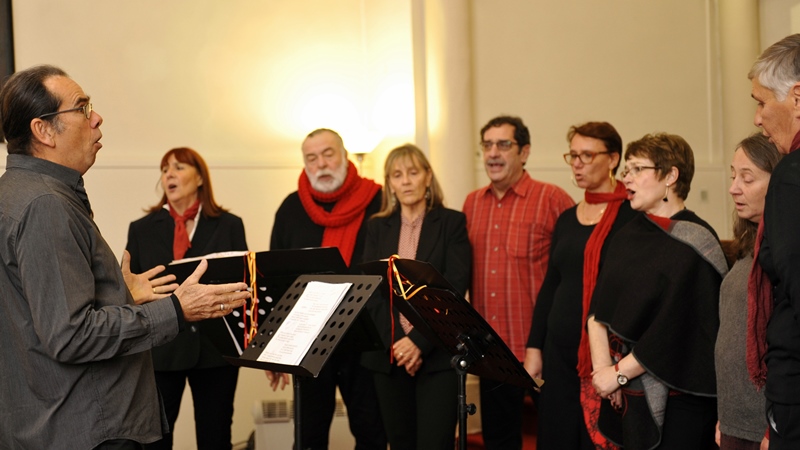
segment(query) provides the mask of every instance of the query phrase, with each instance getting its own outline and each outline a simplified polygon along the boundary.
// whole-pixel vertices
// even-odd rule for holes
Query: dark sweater
[[[800,315],[800,210],[798,201],[800,197],[800,151],[795,151],[782,158],[771,175],[765,202],[764,221],[764,235],[758,260],[774,287],[775,307],[767,328],[767,347],[766,362],[768,371],[765,394],[770,401],[782,404],[800,404],[800,324],[797,319]]]
[[[325,227],[314,223],[304,208],[297,192],[294,192],[288,196],[277,210],[271,236],[270,250],[296,249],[321,246]],[[358,233],[356,242],[351,261],[350,267],[354,269],[354,273],[361,273],[357,267],[362,261],[367,225],[369,217],[380,210],[381,202],[381,191],[379,190],[368,205]],[[317,203],[329,212],[333,209],[335,203]]]

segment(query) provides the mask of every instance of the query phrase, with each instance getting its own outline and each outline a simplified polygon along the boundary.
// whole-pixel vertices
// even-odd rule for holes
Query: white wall
[[[716,14],[711,1],[679,0],[646,2],[624,1],[595,2],[591,1],[533,2],[522,0],[487,2],[476,0],[473,4],[475,99],[475,123],[478,128],[495,115],[507,113],[521,116],[531,130],[532,150],[527,167],[532,176],[563,186],[577,201],[583,193],[569,184],[570,172],[561,155],[569,150],[566,135],[569,126],[592,120],[608,121],[618,129],[625,144],[652,132],[666,132],[683,136],[694,149],[697,168],[687,206],[705,218],[725,237],[729,229],[726,186],[727,169],[722,165],[719,83],[716,44]],[[479,177],[485,181],[481,167],[476,167]]]

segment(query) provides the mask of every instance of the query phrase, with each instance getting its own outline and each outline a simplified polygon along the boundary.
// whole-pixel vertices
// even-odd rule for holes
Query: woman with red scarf
[[[148,215],[130,224],[127,249],[131,256],[131,268],[135,273],[160,264],[166,265],[171,261],[225,251],[247,251],[244,227],[241,219],[222,208],[214,199],[208,167],[202,157],[194,150],[186,147],[169,150],[161,159],[161,186],[163,194],[159,203],[148,209]],[[230,449],[234,394],[238,378],[238,368],[227,363],[209,339],[204,335],[202,323],[187,326],[171,343],[154,348],[152,352],[157,384],[163,398],[170,430],[174,430],[185,385],[188,379],[194,401],[197,449]],[[173,432],[157,442],[147,445],[148,449],[172,449]]]
[[[719,421],[717,436],[720,450],[757,450],[768,444],[763,434],[767,427],[764,392],[750,381],[746,363],[748,275],[753,265],[753,257],[758,227],[763,217],[765,198],[771,174],[781,157],[774,145],[763,135],[755,134],[744,139],[738,144],[731,163],[731,184],[729,191],[736,208],[734,222],[732,248],[735,262],[722,282],[720,296],[720,326],[715,348]]]
[[[554,229],[547,274],[538,295],[526,352],[525,367],[532,376],[545,379],[538,401],[539,421],[537,436],[537,449],[583,449],[608,448],[608,444],[598,432],[596,420],[601,400],[591,387],[590,368],[581,379],[578,369],[580,352],[588,355],[589,349],[584,326],[593,289],[605,249],[615,233],[636,214],[628,204],[623,184],[617,182],[615,175],[621,159],[622,140],[613,126],[605,122],[591,122],[571,127],[567,135],[570,151],[563,156],[572,169],[573,184],[585,190],[584,201],[562,213]]]

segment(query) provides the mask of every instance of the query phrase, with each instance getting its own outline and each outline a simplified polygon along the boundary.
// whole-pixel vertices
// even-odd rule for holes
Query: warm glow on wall
[[[301,136],[314,129],[322,127],[334,129],[350,142],[357,135],[370,132],[390,136],[411,137],[414,132],[414,104],[412,62],[408,30],[398,29],[395,37],[390,33],[382,34],[379,39],[388,42],[382,47],[388,51],[364,54],[362,47],[338,48],[334,56],[318,47],[296,49],[286,60],[270,62],[273,71],[280,80],[280,89],[275,89],[276,83],[264,83],[263,90],[264,101],[257,104],[260,120],[291,137]]]
[[[239,73],[241,81],[228,86],[235,98],[243,99],[239,110],[231,111],[240,120],[280,140],[297,142],[314,128],[332,128],[341,134],[349,150],[365,146],[359,140],[374,141],[368,134],[382,135],[375,145],[387,136],[409,141],[413,138],[415,121],[414,108],[413,64],[410,23],[410,7],[403,2],[374,2],[355,0],[327,10],[325,15],[286,17],[278,21],[283,29],[267,28],[251,32],[236,31],[240,36],[235,40],[251,50],[244,50],[259,59],[248,63],[250,67],[233,68]],[[267,47],[256,41],[273,42],[280,38],[284,42],[293,44]]]

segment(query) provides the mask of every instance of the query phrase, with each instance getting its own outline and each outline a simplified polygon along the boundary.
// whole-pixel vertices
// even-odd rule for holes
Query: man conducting
[[[359,176],[354,164],[347,159],[347,153],[339,134],[330,129],[317,129],[307,136],[301,146],[305,169],[300,175],[298,190],[287,197],[277,211],[271,237],[271,250],[313,247],[337,247],[348,267],[354,267],[361,262],[366,232],[366,223],[370,216],[379,211],[381,204],[380,186],[371,180]],[[347,408],[350,429],[355,438],[357,450],[377,449],[385,450],[387,443],[381,420],[371,373],[359,365],[360,354],[345,342],[332,355],[318,377],[304,382],[301,403],[309,406],[302,409],[302,444],[304,449],[328,449],[329,431],[335,407],[335,391],[338,386]],[[280,381],[287,382],[285,376],[281,379],[268,372],[274,390]]]
[[[13,74],[0,91],[0,116],[8,150],[6,169],[0,180],[0,332],[0,449],[136,449],[161,437],[166,422],[156,389],[149,349],[173,339],[186,322],[219,317],[242,305],[249,296],[245,283],[210,286],[196,284],[205,269],[205,262],[180,286],[163,284],[170,280],[147,280],[164,268],[158,267],[141,275],[130,274],[127,254],[123,259],[122,271],[95,223],[82,179],[100,150],[102,116],[93,111],[87,95],[67,74],[54,66],[38,66]]]

